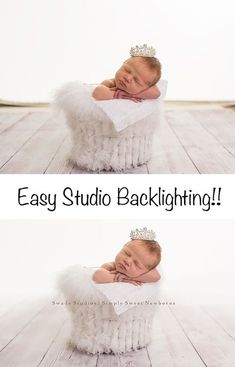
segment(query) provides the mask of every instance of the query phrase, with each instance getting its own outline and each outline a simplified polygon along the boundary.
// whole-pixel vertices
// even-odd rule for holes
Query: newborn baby
[[[114,262],[103,264],[93,275],[93,281],[97,283],[126,282],[136,285],[140,285],[147,282],[156,282],[160,279],[160,275],[156,268],[161,259],[161,248],[157,242],[157,241],[145,238],[150,236],[142,235],[154,231],[149,231],[145,228],[142,230],[131,231],[133,237],[129,242],[125,244],[121,251],[116,256]],[[138,231],[137,235],[134,234]]]
[[[151,55],[155,55],[155,51],[152,47],[148,49],[147,45],[143,45],[143,46],[132,48],[130,52],[131,56],[128,60],[127,59],[116,73],[114,79],[105,80],[94,89],[92,96],[97,100],[106,100],[115,98],[128,99],[138,103],[144,99],[155,99],[160,96],[160,92],[156,84],[159,80],[161,76],[161,65],[158,59]]]

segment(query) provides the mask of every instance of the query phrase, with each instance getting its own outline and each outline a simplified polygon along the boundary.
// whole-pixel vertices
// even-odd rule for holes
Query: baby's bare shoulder
[[[109,271],[115,270],[116,268],[115,263],[113,262],[108,262],[110,263],[106,263],[101,266],[101,268],[103,268]]]
[[[116,86],[115,80],[113,79],[107,79],[103,81],[102,80],[101,84],[107,86],[105,87],[111,88]]]

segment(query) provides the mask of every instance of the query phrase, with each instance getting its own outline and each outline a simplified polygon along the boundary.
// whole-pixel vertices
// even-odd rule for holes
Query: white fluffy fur
[[[67,269],[60,277],[58,283],[60,291],[63,293],[63,297],[72,304],[67,306],[72,320],[72,326],[71,341],[78,349],[92,354],[99,353],[121,353],[139,349],[145,346],[150,342],[152,325],[156,306],[150,305],[137,305],[118,316],[114,311],[113,305],[107,304],[107,300],[102,293],[97,290],[92,283],[91,278],[94,270],[84,268],[78,265],[76,265]],[[86,302],[90,303],[95,301],[96,305],[75,305],[74,301],[81,303]]]
[[[70,82],[64,86],[57,92],[54,103],[58,107],[63,110],[66,116],[67,123],[71,131],[72,139],[72,145],[71,158],[78,166],[92,171],[109,170],[119,171],[129,169],[145,163],[151,158],[152,152],[152,141],[154,132],[161,120],[161,102],[152,114],[135,123],[119,132],[116,131],[112,122],[102,109],[98,107],[91,95],[91,89],[85,87],[80,82]]]

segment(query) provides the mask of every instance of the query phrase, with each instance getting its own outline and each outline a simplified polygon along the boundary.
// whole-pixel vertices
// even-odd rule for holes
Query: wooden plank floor
[[[235,357],[235,328],[234,307],[226,306],[160,306],[155,317],[153,339],[149,346],[138,351],[119,355],[90,355],[80,352],[69,344],[70,323],[65,307],[52,305],[51,299],[43,299],[25,300],[16,304],[14,308],[9,306],[9,310],[0,315],[0,366],[9,367],[72,367],[76,366],[83,367],[185,367],[234,367]]]
[[[165,109],[165,120],[160,130],[154,137],[154,147],[152,160],[146,164],[124,173],[196,173],[235,173],[235,111],[219,107],[212,109],[190,109]],[[0,108],[0,174],[15,173],[27,173],[50,174],[59,173],[63,174],[82,173],[91,173],[80,169],[69,161],[70,140],[69,133],[65,125],[63,118],[55,116],[49,108],[37,109],[8,109]]]

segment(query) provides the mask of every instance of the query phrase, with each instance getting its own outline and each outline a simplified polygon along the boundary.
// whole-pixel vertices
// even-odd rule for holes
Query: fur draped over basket
[[[70,157],[79,167],[93,171],[109,170],[118,171],[122,171],[130,169],[146,163],[152,157],[152,147],[153,135],[160,123],[161,119],[161,101],[159,100],[153,112],[144,117],[133,123],[119,131],[116,130],[113,122],[99,105],[99,101],[95,101],[91,95],[95,86],[87,85],[85,86],[78,82],[71,82],[62,87],[56,94],[54,102],[55,106],[63,110],[65,114],[67,123],[70,129],[72,138],[72,148]],[[128,107],[128,103],[135,103],[127,100],[114,100],[105,102],[112,103],[123,103]]]
[[[78,265],[74,265],[61,274],[58,280],[58,285],[67,303],[72,302],[67,307],[71,317],[72,325],[71,342],[80,350],[91,354],[102,353],[122,353],[139,349],[146,346],[151,341],[151,333],[156,306],[152,305],[137,305],[131,308],[119,315],[116,314],[112,305],[106,298],[94,285],[91,280],[94,269],[84,268]]]

